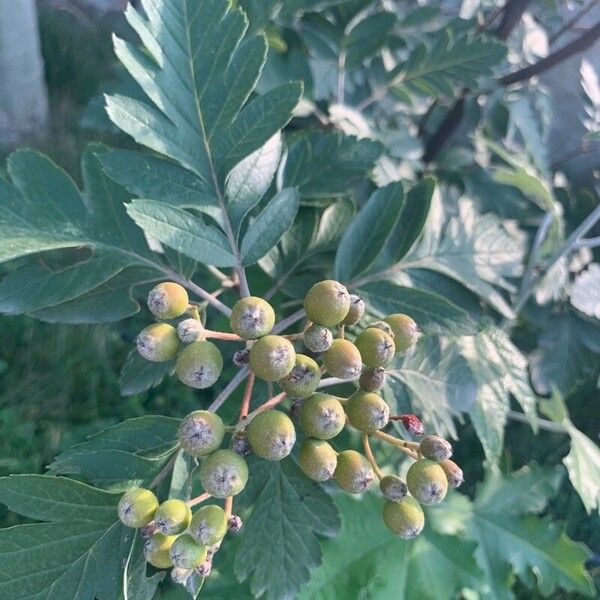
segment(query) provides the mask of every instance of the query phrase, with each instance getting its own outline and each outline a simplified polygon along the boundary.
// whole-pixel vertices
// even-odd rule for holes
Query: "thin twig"
[[[596,5],[598,4],[599,0],[592,0],[588,5],[584,7],[577,13],[568,21],[555,33],[549,38],[549,44],[553,44],[558,39],[565,33],[574,27],[580,20],[583,17]]]
[[[506,40],[516,25],[519,23],[531,0],[509,0],[504,7],[502,20],[495,32],[495,34],[499,39]]]
[[[537,418],[536,421],[537,426],[541,429],[557,433],[567,433],[566,429],[561,425],[557,423],[541,418]],[[514,411],[510,410],[507,414],[508,418],[514,421],[530,424],[530,422],[527,416],[521,413]]]
[[[167,268],[164,269],[165,274],[173,280],[203,299],[220,312],[228,317],[231,315],[231,309],[203,288],[196,284],[192,281],[181,276],[177,272]]]
[[[305,317],[305,312],[303,308],[298,310],[276,324],[272,331],[273,334],[281,333],[286,329],[300,320]]]
[[[577,243],[575,247],[578,249],[585,248],[592,248],[599,247],[600,245],[600,236],[598,237],[590,238],[581,240]]]
[[[378,479],[382,479],[383,475],[377,463],[370,447],[369,438],[368,434],[364,433],[362,436],[362,440],[363,446],[365,453],[367,459],[371,465]]]
[[[227,332],[222,332],[209,330],[205,330],[203,335],[207,338],[217,339],[225,341],[245,342],[245,340],[236,334]]]
[[[211,498],[211,495],[207,493],[204,493],[194,498],[187,501],[186,504],[190,507],[196,506],[196,505],[201,503],[210,498]]]
[[[241,421],[243,419],[248,415],[250,405],[255,379],[254,373],[250,372],[249,376],[246,383],[246,387],[244,393],[240,410],[239,420]]]
[[[381,431],[376,431],[373,435],[393,445],[412,458],[416,460],[418,457],[417,453],[410,448],[405,440],[401,440],[391,435]]]
[[[167,475],[173,468],[178,455],[178,451],[176,450],[173,455],[170,459],[152,481],[147,488],[152,489],[157,487],[164,479]]]
[[[340,379],[333,377],[329,377],[331,378],[326,378],[321,380],[319,383],[318,388],[321,388],[328,387],[340,384],[349,383],[347,382],[349,381]]]
[[[207,410],[214,412],[218,410],[220,407],[235,390],[238,386],[249,374],[249,368],[244,365],[229,383],[217,397],[209,406]]]
[[[233,508],[233,496],[228,496],[225,500],[224,506],[224,510],[227,518],[231,517]]]

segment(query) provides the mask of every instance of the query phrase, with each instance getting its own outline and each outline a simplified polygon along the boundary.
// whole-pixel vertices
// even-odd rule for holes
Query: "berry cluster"
[[[203,576],[210,571],[211,560],[228,528],[240,529],[240,518],[231,515],[232,497],[242,491],[248,479],[248,466],[243,456],[251,452],[265,460],[280,460],[290,455],[297,439],[295,422],[304,435],[298,450],[298,465],[309,478],[320,482],[332,479],[344,490],[355,495],[368,490],[378,478],[380,491],[386,499],[382,519],[393,533],[405,539],[416,537],[425,526],[422,506],[442,502],[449,487],[458,487],[463,479],[461,470],[450,458],[453,450],[447,441],[435,435],[423,436],[423,427],[416,415],[390,415],[389,406],[379,393],[385,383],[386,369],[395,356],[412,348],[419,334],[415,320],[404,314],[392,314],[357,331],[357,323],[365,316],[366,303],[335,280],[325,280],[314,285],[303,300],[307,323],[302,333],[274,335],[275,312],[267,300],[251,296],[240,299],[231,310],[230,325],[233,333],[212,331],[204,328],[196,305],[190,304],[185,288],[173,282],[162,283],[149,292],[148,309],[161,320],[183,319],[175,326],[164,321],[145,328],[136,339],[139,354],[150,361],[167,361],[176,358],[175,371],[182,383],[195,388],[207,388],[217,381],[224,365],[220,349],[209,338],[245,344],[234,355],[235,364],[248,370],[248,380],[238,422],[227,427],[216,413],[199,409],[183,419],[178,435],[179,447],[201,461],[200,480],[205,494],[188,502],[170,499],[160,505],[151,490],[132,489],[124,495],[118,510],[122,521],[128,526],[145,528],[147,539],[145,550],[147,561],[159,568],[174,567],[173,578],[183,582],[195,568]],[[403,479],[397,475],[381,473],[370,447],[371,438],[389,443],[414,460]],[[249,412],[255,378],[278,383],[282,392]],[[362,434],[364,455],[353,449],[335,450],[331,442],[348,425]],[[316,390],[328,385],[355,380],[358,389],[346,399]],[[420,441],[406,441],[383,431],[391,420],[401,421],[407,431]],[[203,506],[192,516],[191,507],[211,497],[225,499],[225,510],[216,505]],[[294,399],[289,415],[274,408],[287,398]],[[294,344],[302,342],[308,354],[297,353]],[[221,448],[226,434],[231,434],[229,449]],[[351,327],[353,342],[346,337],[346,328]],[[322,380],[324,373],[332,376]]]

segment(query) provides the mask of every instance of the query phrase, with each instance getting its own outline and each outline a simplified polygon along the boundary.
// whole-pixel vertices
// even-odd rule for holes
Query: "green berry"
[[[396,353],[404,352],[414,345],[418,336],[418,329],[417,325],[413,319],[407,315],[398,313],[386,317],[384,321],[390,325],[394,334],[394,338]]]
[[[200,478],[203,489],[209,494],[216,498],[224,498],[238,494],[243,490],[247,482],[248,476],[248,467],[245,460],[241,456],[230,450],[221,449],[208,456],[204,461],[200,470]]]
[[[128,527],[137,528],[145,527],[153,520],[159,503],[155,495],[149,490],[141,488],[136,488],[128,491],[121,497],[118,506],[118,515],[122,523]]]
[[[311,358],[302,354],[296,354],[295,364],[290,373],[278,382],[281,387],[291,398],[304,398],[310,396],[318,387],[321,377],[321,371],[319,365]]]
[[[334,478],[340,487],[344,490],[350,493],[357,494],[364,492],[371,486],[374,480],[374,474],[371,466],[365,457],[356,451],[352,450],[346,450],[339,453],[337,457],[337,464],[334,474]]]
[[[386,525],[392,533],[404,539],[412,539],[416,537],[420,534],[424,527],[425,517],[422,508],[414,498],[408,496],[398,502],[386,501],[383,510],[383,518]]]
[[[379,329],[375,328],[367,328],[356,337],[355,344],[359,351],[362,358],[362,362],[367,366],[373,368],[385,366],[391,361],[395,353],[395,348],[394,341],[390,335]]]
[[[253,452],[260,457],[269,460],[280,460],[289,455],[296,440],[296,434],[294,426],[290,418],[283,412],[276,410],[267,410],[256,415],[249,423],[246,428],[247,438]]]
[[[180,340],[185,343],[190,343],[201,340],[203,338],[205,330],[200,320],[192,318],[188,318],[180,322],[177,327],[177,333]]]
[[[159,319],[173,319],[179,317],[188,309],[189,303],[188,295],[185,289],[179,284],[172,282],[166,282],[158,285],[150,291],[147,302],[149,310]]]
[[[375,392],[381,389],[385,382],[385,371],[383,367],[379,367],[375,368],[364,368],[359,378],[359,386],[361,390],[369,392]]]
[[[298,461],[300,467],[307,477],[315,481],[323,482],[330,479],[334,474],[337,463],[337,454],[330,444],[323,440],[306,438],[300,446]]]
[[[190,535],[199,543],[205,546],[210,547],[220,542],[227,532],[228,522],[225,511],[219,505],[203,505],[193,516],[190,524],[189,531]]]
[[[275,314],[273,309],[267,301],[258,297],[248,296],[237,301],[232,310],[230,318],[230,324],[233,331],[242,338],[248,340],[254,340],[269,334],[273,327],[275,322]]]
[[[460,487],[464,481],[464,477],[462,469],[454,462],[450,459],[446,459],[439,462],[439,466],[443,469],[447,479],[449,487],[456,488]]]
[[[157,568],[164,569],[173,567],[173,563],[170,554],[171,548],[177,538],[175,535],[165,535],[161,533],[154,533],[151,537],[147,539],[144,545],[144,554],[147,562]]]
[[[362,369],[362,359],[359,351],[353,343],[345,339],[335,339],[328,351],[323,354],[323,362],[326,369],[332,376],[345,380],[349,380],[358,378]]]
[[[380,480],[379,485],[380,490],[386,499],[393,502],[399,502],[406,497],[408,492],[407,485],[401,478],[395,475],[386,475]]]
[[[181,533],[187,529],[191,519],[191,509],[183,500],[175,499],[169,499],[162,503],[157,510],[154,519],[158,531],[166,535],[176,535]]]
[[[308,319],[314,323],[328,327],[334,326],[340,323],[348,314],[350,307],[350,296],[346,288],[338,282],[333,280],[325,280],[314,285],[305,296],[304,307]]]
[[[389,406],[380,396],[374,393],[358,390],[349,398],[346,408],[347,415],[351,425],[364,433],[373,433],[381,429],[387,425],[389,417]]]
[[[176,362],[175,370],[181,382],[190,387],[198,389],[204,389],[213,385],[218,379],[221,373],[223,366],[223,359],[220,351],[216,345],[208,341],[197,341],[188,345],[179,355]]]
[[[430,459],[437,462],[441,462],[442,460],[449,459],[452,455],[452,446],[447,440],[435,435],[428,435],[421,441],[419,449],[421,454],[426,458]]]
[[[275,335],[268,335],[257,340],[253,345],[251,349],[249,358],[250,368],[255,375],[260,378],[267,381],[277,381],[287,376],[294,367],[296,354],[292,343],[284,337]]]
[[[185,569],[193,569],[200,565],[207,558],[207,550],[206,546],[200,544],[193,539],[191,535],[187,534],[182,534],[173,543],[170,550],[170,557],[174,567]]]
[[[429,459],[419,459],[409,467],[406,476],[406,480],[409,491],[416,500],[422,504],[429,505],[437,504],[443,500],[446,495],[448,487],[448,483],[445,472],[439,464]]]
[[[211,453],[220,447],[225,433],[225,427],[221,418],[215,413],[204,410],[198,410],[187,415],[181,423],[178,434],[178,439],[181,446],[185,451],[195,457],[203,456]]]
[[[372,323],[367,326],[368,329],[377,329],[382,331],[389,335],[393,340],[394,334],[393,330],[389,324],[384,321],[380,320]]]
[[[333,334],[328,328],[318,325],[313,324],[304,331],[303,336],[303,341],[306,347],[311,351],[316,353],[320,353],[324,352],[330,348],[333,342]]]
[[[336,436],[343,430],[345,423],[345,415],[343,407],[339,400],[335,397],[331,395],[317,392],[312,395],[303,402],[299,411],[299,418],[300,426],[307,435],[316,439],[327,440]]]
[[[174,358],[180,350],[180,342],[175,328],[169,324],[165,323],[155,323],[143,329],[137,337],[136,341],[137,349],[140,355],[147,360],[154,362],[165,362]]]
[[[341,323],[343,325],[353,325],[357,323],[364,315],[366,308],[366,304],[364,300],[360,297],[351,293],[350,298],[350,307],[348,312],[346,316]]]

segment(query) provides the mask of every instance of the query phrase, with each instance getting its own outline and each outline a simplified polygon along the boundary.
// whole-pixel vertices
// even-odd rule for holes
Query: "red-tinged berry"
[[[421,436],[424,432],[424,428],[422,423],[416,415],[412,414],[405,414],[399,416],[399,420],[401,421],[407,432],[414,436]]]

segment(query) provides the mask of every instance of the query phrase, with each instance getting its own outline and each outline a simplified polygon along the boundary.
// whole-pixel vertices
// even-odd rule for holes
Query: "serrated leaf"
[[[345,64],[347,68],[353,68],[358,66],[367,59],[372,57],[382,49],[388,42],[388,37],[397,21],[395,15],[387,11],[383,11],[368,16],[358,22],[349,32],[344,42],[344,46],[346,55],[345,60]]]
[[[308,480],[289,457],[282,462],[258,461],[252,465],[252,476],[240,498],[242,506],[252,506],[252,513],[244,525],[242,541],[236,555],[235,574],[241,580],[250,579],[250,586],[255,597],[264,596],[270,600],[294,596],[309,578],[311,569],[320,563],[321,551],[316,534],[328,536],[334,535],[340,527],[336,509],[331,499],[318,484]]]
[[[585,271],[577,275],[572,287],[570,299],[572,305],[577,309],[588,316],[600,319],[600,264],[591,263]]]
[[[267,204],[255,220],[251,222],[242,241],[241,248],[242,264],[247,265],[255,263],[268,253],[279,241],[285,233],[289,230],[293,223],[299,208],[300,196],[296,189],[283,189],[273,198]]]
[[[120,380],[120,391],[124,396],[139,394],[160,384],[165,377],[169,374],[174,367],[174,361],[168,361],[159,363],[148,361],[142,358],[136,350],[132,350],[128,356],[127,360],[122,368]]]
[[[382,252],[402,214],[406,200],[402,184],[398,182],[389,185],[374,192],[347,228],[340,241],[334,262],[334,277],[340,281],[347,282],[365,273],[375,263]]]

